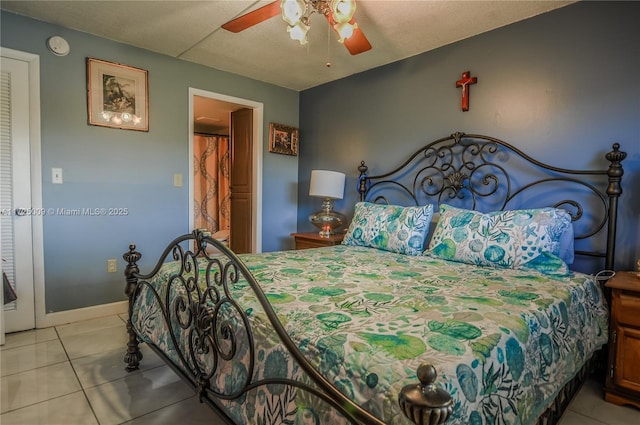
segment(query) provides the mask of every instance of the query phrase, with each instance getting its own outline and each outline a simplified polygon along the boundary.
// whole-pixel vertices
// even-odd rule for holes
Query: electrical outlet
[[[174,187],[182,187],[183,183],[182,174],[177,173],[175,174],[174,175]]]
[[[108,259],[107,262],[107,272],[111,273],[116,272],[117,272],[117,260],[115,259]]]

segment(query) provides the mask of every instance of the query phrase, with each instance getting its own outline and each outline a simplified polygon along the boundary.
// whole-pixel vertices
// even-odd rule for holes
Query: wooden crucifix
[[[456,87],[462,87],[462,111],[469,111],[469,96],[470,84],[477,84],[477,77],[470,77],[470,71],[462,72],[462,79],[456,81]]]

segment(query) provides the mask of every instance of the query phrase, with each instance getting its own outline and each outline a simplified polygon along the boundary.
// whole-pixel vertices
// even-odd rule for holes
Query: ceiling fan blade
[[[281,1],[277,0],[232,20],[222,25],[222,28],[231,32],[237,33],[280,14],[281,13],[280,2]]]
[[[371,49],[372,47],[370,43],[362,31],[356,23],[353,17],[348,23],[355,26],[353,33],[350,37],[345,39],[343,43],[347,49],[352,55],[356,55],[367,51]],[[340,36],[337,29],[332,25],[332,19],[329,15],[325,15],[326,19],[333,28],[336,33]]]
[[[352,55],[356,55],[367,51],[371,49],[372,47],[370,43],[362,31],[358,26],[354,31],[351,37],[344,40],[344,44],[347,49]]]

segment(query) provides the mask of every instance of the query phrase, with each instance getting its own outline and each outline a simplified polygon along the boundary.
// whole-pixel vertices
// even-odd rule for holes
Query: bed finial
[[[405,415],[413,422],[417,425],[437,425],[445,423],[449,418],[453,411],[453,403],[450,394],[436,385],[437,372],[434,366],[423,362],[417,369],[417,374],[420,384],[416,384],[406,385],[401,391],[398,397],[400,407]]]
[[[359,178],[358,191],[360,195],[360,201],[364,201],[367,188],[367,183],[366,179],[367,175],[368,167],[365,163],[365,161],[361,161],[361,163],[359,167],[358,165],[358,169],[360,173]]]
[[[607,195],[616,195],[618,196],[622,194],[622,189],[620,184],[623,173],[623,169],[621,163],[627,156],[626,152],[619,151],[620,146],[619,143],[614,143],[610,152],[605,155],[606,158],[610,163],[607,173],[609,177],[609,185],[607,189]]]
[[[136,250],[136,244],[129,244],[129,251],[123,254],[123,258],[127,263],[127,265],[124,272],[127,283],[125,290],[125,294],[130,297],[137,283],[137,278],[133,277],[133,274],[139,272],[139,267],[138,269],[137,263],[141,258],[142,255]]]

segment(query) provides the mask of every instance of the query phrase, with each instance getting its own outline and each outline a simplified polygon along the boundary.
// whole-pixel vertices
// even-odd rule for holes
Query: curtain
[[[229,138],[225,136],[195,135],[194,142],[194,197],[195,227],[201,229],[208,229],[212,234],[218,230],[230,230],[230,163]]]

